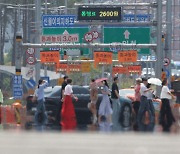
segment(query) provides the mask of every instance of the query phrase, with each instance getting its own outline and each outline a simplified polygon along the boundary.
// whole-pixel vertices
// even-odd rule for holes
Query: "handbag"
[[[36,102],[37,100],[37,96],[35,94],[32,98],[32,102]]]

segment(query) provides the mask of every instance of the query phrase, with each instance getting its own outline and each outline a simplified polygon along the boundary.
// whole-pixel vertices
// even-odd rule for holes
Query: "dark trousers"
[[[160,112],[160,124],[162,125],[164,133],[165,132],[169,132],[170,130],[170,128],[173,123],[174,122],[175,122],[174,116],[173,116],[170,105],[169,100],[170,99],[161,99],[162,101],[162,106]]]
[[[155,117],[153,113],[152,102],[150,103],[148,99],[146,98],[148,97],[142,96],[141,95],[140,102],[140,107],[138,112],[137,121],[139,129],[139,131],[151,131],[153,130],[154,120],[155,122]],[[145,114],[146,110],[148,112],[149,116],[150,123],[147,125],[144,124],[143,119],[145,118]]]

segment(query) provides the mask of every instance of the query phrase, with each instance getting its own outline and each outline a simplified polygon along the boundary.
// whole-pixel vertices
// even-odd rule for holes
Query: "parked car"
[[[53,87],[48,87],[44,90],[45,94],[45,104],[46,110],[48,114],[48,122],[47,126],[51,129],[55,128],[56,129],[60,129],[60,113],[62,105],[61,99],[60,96],[61,86],[57,86]],[[92,123],[92,114],[87,107],[87,105],[90,101],[90,93],[88,88],[80,86],[74,85],[73,86],[73,91],[74,95],[78,97],[78,101],[73,100],[73,104],[74,104],[77,121],[78,128],[85,128],[87,125]],[[130,127],[131,110],[130,103],[131,105],[131,100],[126,97],[122,97],[121,96],[120,101],[124,104],[128,104],[128,109],[125,105],[120,109],[124,109],[121,113],[118,118],[122,124],[124,128],[126,128]],[[27,106],[26,104],[27,111],[27,115],[34,116],[34,114],[36,110],[37,102],[32,102],[32,95],[31,95],[27,97]],[[98,94],[97,109],[99,108],[100,103],[102,99],[102,94]],[[25,124],[27,127],[31,127],[34,123],[33,119]]]

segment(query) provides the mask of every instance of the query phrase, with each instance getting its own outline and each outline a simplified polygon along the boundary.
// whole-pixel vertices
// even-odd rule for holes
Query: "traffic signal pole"
[[[167,71],[169,74],[170,75],[166,77],[168,77],[168,81],[171,81],[171,63],[172,55],[171,48],[172,32],[172,0],[167,0],[166,5],[166,29],[165,44],[165,55],[164,53],[165,57],[163,58],[168,58],[170,60],[170,64],[167,66],[166,67]]]
[[[40,28],[41,18],[41,0],[35,0],[35,19],[36,35],[36,40],[35,38],[36,43],[40,43],[40,34],[41,28],[40,30],[41,26]],[[37,84],[38,82],[38,81],[40,78],[40,68],[41,66],[39,62],[36,62],[35,67],[35,79]],[[40,59],[40,48],[37,48],[35,54],[36,59]]]
[[[162,46],[162,0],[157,0],[158,7],[157,8],[157,41],[156,56],[157,56],[156,69],[155,71],[156,75],[157,78],[161,79],[161,73],[163,62],[163,55],[162,51],[163,53]],[[156,86],[156,95],[159,96],[160,96],[161,88],[162,87]]]

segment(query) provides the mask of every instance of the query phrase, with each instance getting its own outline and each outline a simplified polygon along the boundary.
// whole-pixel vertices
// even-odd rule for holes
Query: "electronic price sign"
[[[120,21],[121,19],[121,7],[105,7],[107,8],[99,7],[92,8],[90,7],[79,7],[78,10],[78,18],[79,22],[81,20],[116,20]]]

